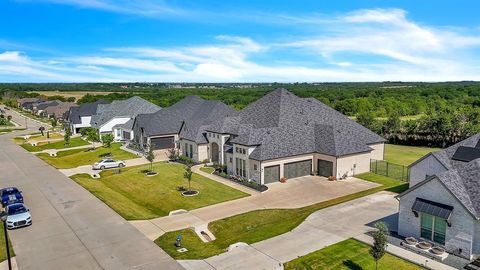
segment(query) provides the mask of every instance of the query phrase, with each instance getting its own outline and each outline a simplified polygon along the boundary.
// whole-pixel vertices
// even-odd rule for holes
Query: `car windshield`
[[[23,213],[27,212],[27,209],[23,206],[25,205],[19,204],[13,204],[15,205],[10,205],[8,208],[8,215],[14,215]]]
[[[18,192],[15,188],[7,188],[9,189],[4,189],[2,193],[4,195],[10,195],[14,194]]]

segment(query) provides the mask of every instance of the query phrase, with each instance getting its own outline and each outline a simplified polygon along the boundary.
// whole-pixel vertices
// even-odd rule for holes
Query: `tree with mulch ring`
[[[154,146],[153,144],[149,144],[148,147],[148,151],[145,156],[145,157],[150,163],[150,169],[147,173],[146,171],[146,176],[154,176],[158,174],[158,173],[153,171],[153,162],[155,158],[155,156],[153,150]]]
[[[187,179],[188,183],[188,189],[187,191],[183,191],[182,194],[184,196],[193,196],[198,195],[199,192],[191,189],[191,182],[193,173],[191,169],[192,164],[187,164],[184,174],[184,178]]]

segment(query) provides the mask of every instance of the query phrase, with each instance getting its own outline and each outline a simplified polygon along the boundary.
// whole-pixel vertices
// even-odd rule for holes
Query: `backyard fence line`
[[[371,159],[370,162],[370,172],[380,175],[386,176],[392,178],[403,181],[408,182],[409,180],[409,168],[406,166],[393,163],[383,160],[379,160]]]

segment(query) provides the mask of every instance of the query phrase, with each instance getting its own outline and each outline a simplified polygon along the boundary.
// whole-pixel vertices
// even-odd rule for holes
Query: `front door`
[[[219,148],[218,144],[214,142],[214,143],[211,144],[211,158],[213,163],[219,163]]]
[[[328,176],[333,176],[333,162],[328,161],[319,159],[317,164],[318,166],[317,170],[319,176],[330,177]]]

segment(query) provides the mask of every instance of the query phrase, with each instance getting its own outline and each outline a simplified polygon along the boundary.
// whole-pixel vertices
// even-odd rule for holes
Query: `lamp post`
[[[11,270],[12,270],[12,267],[10,255],[9,244],[8,237],[6,219],[7,221],[7,213],[3,211],[2,211],[0,215],[1,221],[2,219],[4,229],[4,233],[6,248],[8,264],[8,269]]]

